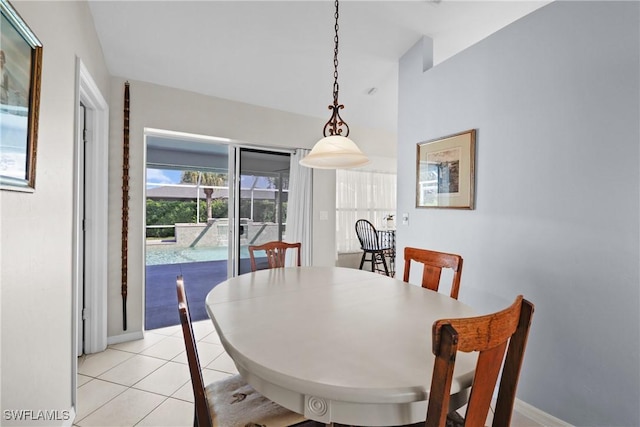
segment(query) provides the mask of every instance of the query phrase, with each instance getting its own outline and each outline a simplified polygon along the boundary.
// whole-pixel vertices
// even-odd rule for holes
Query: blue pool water
[[[220,261],[228,259],[228,247],[224,246],[216,247],[198,247],[194,248],[188,247],[177,247],[173,245],[147,245],[146,250],[146,265],[160,265],[197,262],[212,261]],[[240,258],[248,258],[249,254],[246,245],[240,248]]]

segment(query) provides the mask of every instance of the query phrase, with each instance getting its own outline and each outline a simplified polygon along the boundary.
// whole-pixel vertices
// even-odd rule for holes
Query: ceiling
[[[329,118],[328,104],[332,103],[334,32],[334,3],[328,0],[316,1],[106,1],[88,0],[110,74],[128,79],[148,82],[227,99],[325,119]],[[439,63],[543,5],[549,1],[456,1],[452,0],[376,1],[342,0],[339,13],[339,101],[346,106],[341,115],[351,126],[364,126],[395,131],[397,126],[397,86],[399,58],[425,34],[434,40],[434,64]]]

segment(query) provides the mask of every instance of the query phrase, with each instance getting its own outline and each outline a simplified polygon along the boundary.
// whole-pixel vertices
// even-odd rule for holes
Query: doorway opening
[[[281,240],[285,229],[288,175],[290,153],[243,147],[222,139],[148,130],[146,136],[145,257],[144,324],[146,330],[176,325],[179,321],[176,305],[175,278],[182,274],[189,299],[192,321],[208,319],[204,303],[207,294],[214,286],[232,276],[250,270],[247,245],[266,240]]]
[[[74,153],[73,242],[72,341],[72,356],[71,366],[72,382],[72,405],[76,408],[77,369],[78,355],[103,351],[107,345],[107,323],[106,314],[107,292],[107,272],[106,261],[107,257],[108,195],[108,105],[82,61],[77,58],[76,65],[77,96],[76,101],[76,129]]]

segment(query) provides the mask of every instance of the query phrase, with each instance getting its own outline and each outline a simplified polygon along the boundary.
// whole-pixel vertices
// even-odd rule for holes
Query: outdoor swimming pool
[[[146,265],[160,265],[197,262],[212,261],[222,261],[228,259],[228,247],[224,246],[216,247],[198,247],[194,248],[188,247],[179,247],[169,244],[160,244],[156,245],[146,245]],[[249,258],[248,248],[245,246],[240,247],[240,254],[241,258]]]

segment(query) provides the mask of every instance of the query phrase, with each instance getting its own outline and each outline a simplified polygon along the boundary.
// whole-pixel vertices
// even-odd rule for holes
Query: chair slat
[[[480,353],[476,367],[476,373],[474,376],[474,381],[465,416],[465,426],[484,426],[488,414],[495,385],[499,374],[507,343],[505,340],[502,344]]]
[[[441,277],[442,269],[440,268],[429,265],[424,265],[422,279],[422,285],[423,287],[434,291],[438,291],[440,281]]]

